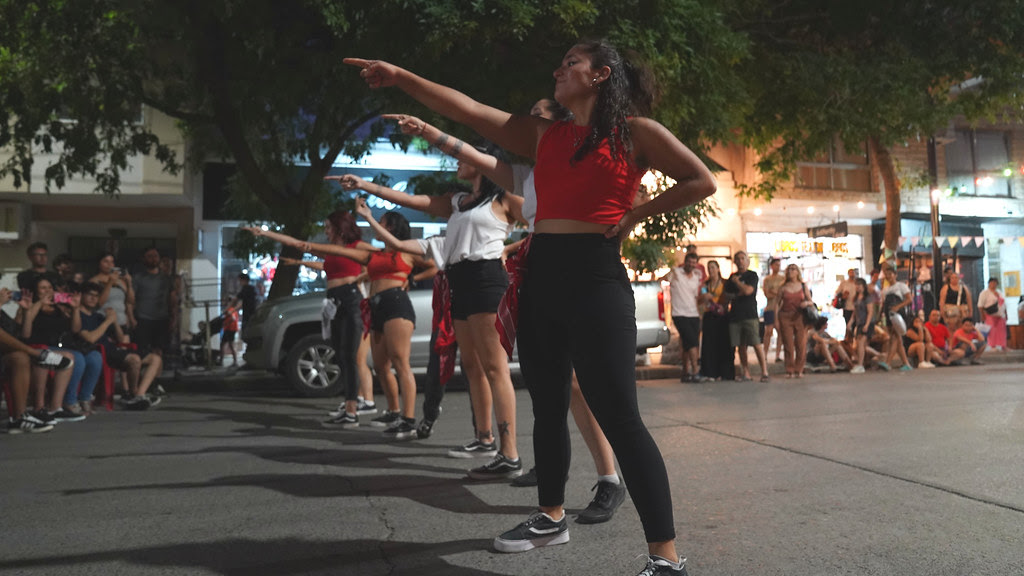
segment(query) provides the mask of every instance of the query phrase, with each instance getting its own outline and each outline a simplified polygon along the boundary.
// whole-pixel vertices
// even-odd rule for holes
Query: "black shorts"
[[[770,326],[776,324],[776,315],[774,310],[765,310],[763,314],[763,322],[765,326]]]
[[[222,345],[225,343],[234,342],[236,335],[236,331],[224,330],[223,329],[221,337],[221,341]]]
[[[416,317],[412,304],[407,292],[403,288],[397,287],[379,292],[369,298],[371,310],[371,326],[373,331],[383,332],[385,322],[397,318],[403,318],[411,321],[415,325]]]
[[[124,370],[126,367],[126,361],[129,355],[135,353],[127,348],[117,347],[105,347],[105,357],[107,365],[117,370]]]
[[[143,356],[154,351],[160,353],[169,348],[170,334],[170,319],[168,318],[153,320],[151,319],[139,318],[138,322],[134,335],[140,356]]]
[[[464,260],[445,268],[450,285],[452,318],[456,320],[465,320],[472,315],[482,313],[496,313],[501,300],[509,284],[508,277],[501,260]]]
[[[682,347],[684,351],[699,347],[700,322],[700,317],[693,317],[673,316],[672,319],[679,334]]]

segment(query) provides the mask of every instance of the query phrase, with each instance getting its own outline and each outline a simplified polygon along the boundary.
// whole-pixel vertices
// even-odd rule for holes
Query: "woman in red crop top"
[[[358,427],[358,414],[374,407],[373,396],[372,375],[366,363],[366,355],[369,350],[369,338],[363,338],[360,305],[362,294],[358,287],[358,282],[364,274],[364,265],[353,259],[338,255],[326,255],[322,261],[303,261],[283,257],[280,262],[285,265],[301,265],[326,272],[327,296],[337,308],[330,324],[331,344],[338,359],[339,379],[345,393],[345,399],[339,406],[336,415],[330,415],[323,424],[348,428]],[[351,212],[344,210],[338,210],[328,215],[324,222],[325,232],[330,244],[366,250],[374,250],[373,246],[361,240],[362,235]],[[330,378],[326,372],[318,372],[317,377],[321,379],[320,385],[328,386]]]
[[[648,562],[643,574],[683,576],[686,570],[675,549],[675,532],[668,476],[661,454],[643,423],[636,402],[634,361],[636,333],[632,292],[620,259],[618,239],[647,218],[697,203],[715,192],[714,177],[693,153],[660,124],[644,116],[653,101],[648,74],[624,58],[608,42],[598,41],[573,45],[555,71],[555,99],[575,114],[571,122],[556,122],[532,116],[518,116],[478,103],[467,96],[382,61],[346,59],[372,87],[396,86],[435,111],[466,125],[513,153],[537,159],[534,171],[538,205],[527,278],[521,287],[519,342],[520,360],[533,403],[540,512],[493,541],[499,551],[515,552],[569,541],[563,505],[565,480],[569,461],[569,441],[566,420],[570,374],[573,366],[586,399],[616,453],[643,525],[648,547]],[[632,204],[641,175],[652,168],[675,180],[675,185],[643,204]]]
[[[491,456],[491,461],[469,470],[469,477],[483,480],[519,476],[523,470],[516,443],[516,400],[506,353],[494,327],[497,309],[509,281],[501,259],[503,244],[514,221],[521,220],[522,199],[504,191],[469,163],[459,160],[456,177],[473,185],[470,193],[450,193],[438,196],[413,195],[369,182],[351,174],[337,177],[346,190],[361,189],[390,202],[449,220],[445,242],[445,271],[450,288],[450,308],[463,371],[469,383],[474,417],[474,439],[448,451],[449,457],[460,458]],[[446,137],[432,142],[446,152],[456,156],[463,148],[472,149],[459,140]],[[499,435],[497,445],[492,430],[492,407]]]
[[[432,262],[421,257],[392,251],[380,251],[371,246],[367,249],[346,247],[335,244],[309,243],[286,235],[247,226],[249,232],[322,256],[344,256],[368,267],[371,281],[370,303],[372,328],[371,347],[374,365],[389,405],[389,410],[373,421],[373,425],[386,426],[384,437],[398,439],[412,439],[415,435],[415,410],[416,386],[409,360],[412,333],[414,328],[415,314],[406,290],[408,282],[432,277],[437,272]],[[383,225],[394,235],[407,240],[411,235],[407,219],[392,211],[381,219]],[[423,269],[419,274],[411,275],[413,268]],[[401,397],[401,406],[399,409],[399,392]]]

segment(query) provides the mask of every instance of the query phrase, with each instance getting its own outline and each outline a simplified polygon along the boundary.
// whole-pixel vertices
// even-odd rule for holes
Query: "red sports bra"
[[[568,219],[600,224],[615,225],[631,207],[644,171],[636,166],[626,158],[614,159],[607,139],[575,164],[571,160],[577,149],[576,140],[586,129],[565,121],[552,124],[542,137],[538,146],[534,176],[537,195],[537,222],[547,219]]]
[[[362,265],[354,260],[343,256],[333,255],[328,255],[324,257],[323,268],[326,274],[328,280],[359,276],[362,271]],[[359,241],[344,245],[349,248],[355,248]]]
[[[383,279],[390,279],[402,281],[406,281],[409,275],[412,271],[412,266],[406,262],[399,252],[391,251],[382,251],[372,253],[367,267],[367,272],[371,281]]]

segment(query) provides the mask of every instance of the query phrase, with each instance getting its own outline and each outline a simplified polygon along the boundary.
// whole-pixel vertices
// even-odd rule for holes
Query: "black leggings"
[[[671,541],[675,536],[669,480],[661,453],[639,415],[635,381],[636,326],[633,292],[620,260],[619,241],[594,234],[534,234],[530,250],[527,276],[521,291],[518,343],[521,367],[532,399],[534,415],[534,444],[540,506],[558,506],[564,504],[564,489],[570,461],[570,443],[567,423],[571,372],[574,368],[584,396],[613,449],[644,528],[647,542]]]
[[[354,283],[328,289],[327,297],[333,300],[337,307],[337,311],[331,323],[331,339],[344,388],[346,401],[357,401],[359,387],[358,363],[357,356],[362,337],[363,325],[360,309],[362,295]]]

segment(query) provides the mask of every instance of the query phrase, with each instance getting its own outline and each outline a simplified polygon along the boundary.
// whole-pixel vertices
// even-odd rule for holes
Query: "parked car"
[[[247,366],[277,372],[283,375],[300,395],[311,397],[335,396],[342,392],[342,384],[339,379],[340,370],[331,345],[321,336],[321,309],[323,291],[267,301],[258,308],[253,318],[243,322],[242,337],[246,344],[244,359]],[[633,283],[638,330],[637,339],[638,352],[668,343],[669,331],[665,319],[664,296],[659,282]],[[417,320],[412,339],[410,360],[414,373],[425,373],[429,357],[430,326],[432,315],[432,291],[429,287],[409,290]],[[513,357],[513,369],[518,369],[517,359]]]

